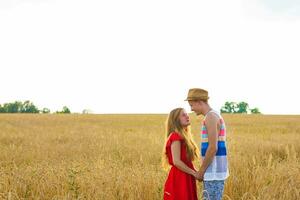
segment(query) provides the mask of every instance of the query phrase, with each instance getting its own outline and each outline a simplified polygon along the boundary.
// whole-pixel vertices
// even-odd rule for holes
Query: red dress
[[[195,177],[182,171],[175,166],[174,167],[171,151],[171,143],[174,141],[179,140],[181,144],[181,161],[182,161],[189,167],[193,169],[194,169],[194,167],[191,161],[187,159],[186,152],[186,146],[184,140],[182,136],[175,132],[174,132],[172,133],[171,133],[168,140],[166,144],[166,151],[170,166],[171,165],[172,165],[167,179],[164,186],[164,200],[197,200],[196,182]]]

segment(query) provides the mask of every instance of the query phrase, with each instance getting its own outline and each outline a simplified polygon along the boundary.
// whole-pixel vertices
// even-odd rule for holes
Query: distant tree
[[[46,108],[43,108],[41,112],[45,114],[48,113],[50,113],[50,109]]]
[[[66,106],[64,106],[62,110],[63,111],[56,111],[56,113],[61,114],[67,114],[71,113],[70,109]]]
[[[70,109],[66,106],[64,106],[63,109],[63,113],[71,113]]]
[[[5,112],[4,107],[2,107],[1,103],[0,106],[0,113],[4,113]]]
[[[31,102],[28,100],[24,102],[21,109],[21,113],[38,113],[40,112],[38,108]]]
[[[221,113],[236,113],[237,107],[237,103],[233,102],[227,102],[229,101],[225,102],[225,104],[221,109]]]
[[[23,103],[20,101],[16,101],[12,103],[5,103],[3,106],[4,112],[7,113],[19,113],[21,112],[23,107]]]
[[[86,109],[85,108],[82,112],[82,114],[91,114],[92,112],[92,110]]]
[[[244,102],[239,102],[237,105],[238,111],[237,109],[236,113],[248,113],[249,106],[248,103]]]
[[[253,114],[261,114],[261,113],[258,108],[252,108],[254,109],[250,109],[250,112]]]
[[[32,103],[30,101],[26,101],[23,103],[20,101],[16,101],[12,103],[6,103],[2,106],[0,106],[0,112],[3,113],[39,113],[39,111],[37,107]]]

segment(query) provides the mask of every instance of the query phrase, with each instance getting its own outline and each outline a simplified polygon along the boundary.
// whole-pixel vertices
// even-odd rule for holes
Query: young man
[[[208,103],[209,96],[207,91],[203,89],[197,88],[193,88],[189,90],[187,100],[192,110],[198,115],[204,115],[204,119],[202,123],[201,136],[201,150],[202,164],[198,173],[200,178],[199,181],[203,181],[203,193],[204,199],[215,200],[221,200],[223,195],[225,179],[229,176],[228,163],[227,159],[226,138],[226,130],[224,121],[222,117],[219,113],[212,109]]]

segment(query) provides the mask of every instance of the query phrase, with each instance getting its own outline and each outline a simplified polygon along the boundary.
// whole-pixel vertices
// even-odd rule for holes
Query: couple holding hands
[[[196,115],[205,115],[201,125],[201,149],[199,150],[197,145],[193,139],[190,128],[190,121],[189,116],[183,108],[176,108],[169,113],[166,123],[166,141],[163,150],[163,166],[171,166],[167,179],[164,186],[164,200],[198,200],[197,193],[196,180],[203,182],[203,199],[208,200],[221,200],[223,195],[225,179],[228,178],[229,174],[226,144],[226,129],[224,121],[221,115],[210,107],[208,103],[209,96],[206,90],[199,88],[193,88],[189,90],[187,99],[192,111],[196,113]],[[198,171],[195,169],[192,162],[196,159],[201,159],[201,165]]]

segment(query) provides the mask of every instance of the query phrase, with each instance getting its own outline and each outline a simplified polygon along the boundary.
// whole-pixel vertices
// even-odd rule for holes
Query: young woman
[[[164,200],[197,200],[196,179],[198,179],[199,173],[197,173],[194,167],[192,162],[195,158],[199,158],[199,151],[192,137],[190,130],[190,120],[188,115],[183,108],[177,108],[171,111],[167,119],[166,126],[166,140],[165,145],[163,151],[163,156],[162,160],[164,169],[167,165],[171,166],[167,179],[164,186]]]

